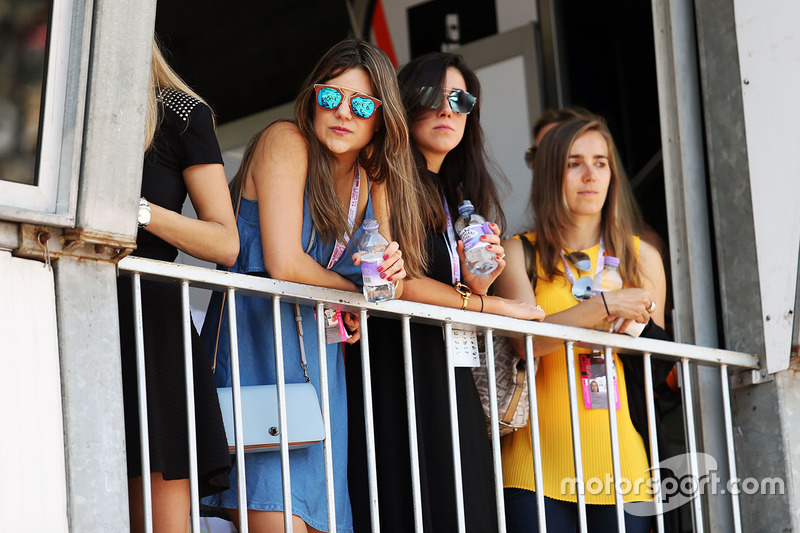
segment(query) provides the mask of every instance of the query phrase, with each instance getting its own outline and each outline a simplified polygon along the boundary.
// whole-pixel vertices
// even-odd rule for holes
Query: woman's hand
[[[398,281],[406,277],[406,272],[404,266],[404,261],[402,258],[402,253],[397,242],[392,241],[384,252],[383,261],[378,267],[378,271],[382,279],[393,282]],[[354,265],[358,267],[361,263],[361,251],[352,255]]]
[[[620,329],[622,331],[626,329],[631,320],[639,323],[646,324],[654,310],[652,306],[655,301],[655,299],[648,289],[632,288],[603,292],[609,315],[605,320],[612,321],[620,317],[626,319]]]
[[[485,275],[479,276],[471,273],[467,267],[464,251],[464,244],[460,239],[457,244],[457,251],[461,261],[461,271],[462,281],[471,288],[472,291],[477,294],[485,295],[494,281],[502,272],[505,267],[505,251],[501,244],[499,227],[494,223],[490,223],[490,227],[494,233],[493,235],[484,235],[479,238],[483,242],[488,243],[487,249],[495,254],[498,265],[496,269]]]
[[[360,323],[359,316],[354,313],[348,312],[341,312],[342,319],[345,327],[351,336],[344,342],[352,344],[360,340]]]

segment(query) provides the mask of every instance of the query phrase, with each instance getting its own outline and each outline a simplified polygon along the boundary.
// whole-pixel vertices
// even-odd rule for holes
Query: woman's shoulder
[[[263,146],[274,150],[278,153],[285,151],[301,150],[307,154],[308,145],[306,140],[298,126],[293,122],[286,120],[279,120],[267,126],[259,142]]]
[[[659,251],[654,246],[643,239],[635,236],[634,241],[635,245],[638,249],[639,257],[640,262],[644,265],[651,264],[655,262],[661,264],[663,260]]]
[[[198,113],[212,115],[210,109],[204,102],[193,96],[176,89],[162,89],[158,89],[157,100],[162,105],[165,110],[165,116],[169,115],[183,122],[187,122],[190,117]]]

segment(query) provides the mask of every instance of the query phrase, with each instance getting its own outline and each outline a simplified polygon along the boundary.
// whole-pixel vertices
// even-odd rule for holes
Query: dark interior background
[[[161,38],[171,64],[189,85],[212,104],[220,124],[292,101],[298,92],[300,85],[322,55],[334,44],[350,35],[350,19],[343,0],[305,0],[301,2],[284,0],[236,0],[225,2],[214,0],[172,0],[157,3],[156,32]]]
[[[305,77],[330,46],[352,34],[348,12],[344,0],[271,1],[239,0],[224,3],[217,0],[175,0],[158,2],[156,30],[162,38],[173,66],[186,81],[213,105],[221,124],[292,101]],[[651,3],[634,0],[601,3],[589,0],[556,1],[556,21],[564,52],[565,103],[582,106],[607,118],[629,177],[633,179],[654,157],[656,162],[638,183],[634,192],[647,222],[664,241],[668,238],[662,167],[659,160],[660,135]],[[495,0],[432,0],[408,8],[409,40],[413,56],[437,49],[448,42],[443,18],[449,13],[459,14],[461,44],[496,33]]]

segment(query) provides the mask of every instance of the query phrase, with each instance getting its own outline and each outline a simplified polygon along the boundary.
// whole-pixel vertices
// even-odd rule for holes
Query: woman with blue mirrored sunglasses
[[[320,60],[302,86],[295,103],[294,121],[276,121],[257,134],[246,147],[240,168],[231,184],[232,197],[237,208],[241,251],[231,271],[288,281],[360,293],[363,278],[355,245],[363,234],[362,221],[373,218],[379,221],[381,233],[391,241],[378,268],[382,277],[396,284],[396,296],[401,296],[406,272],[413,275],[421,270],[424,233],[420,225],[407,125],[394,70],[387,56],[375,46],[359,39],[339,42]],[[313,307],[299,306],[310,381],[320,392],[319,362],[327,361],[327,387],[330,411],[330,436],[324,445],[331,450],[336,524],[329,523],[323,442],[290,453],[292,520],[294,532],[328,531],[332,524],[341,533],[354,533],[347,478],[347,397],[342,343],[318,339]],[[294,306],[281,302],[278,317],[273,312],[273,303],[268,299],[236,295],[241,385],[270,385],[276,383],[274,324],[280,319],[286,383],[304,382]],[[246,471],[249,531],[256,533],[284,530],[281,454],[267,452],[247,454]],[[231,305],[224,305],[221,293],[213,295],[202,336],[208,347],[217,348],[216,386],[231,386],[228,314]],[[235,468],[228,491],[203,500],[204,504],[224,509],[236,523],[240,515]],[[342,321],[352,335],[344,342],[355,342],[359,337],[360,320],[343,312]]]
[[[334,85],[315,84],[314,88],[317,103],[322,109],[335,110],[348,98],[345,92],[350,93],[349,102],[351,110],[354,116],[363,119],[369,119],[381,104],[380,100],[372,96],[364,94],[353,89]]]

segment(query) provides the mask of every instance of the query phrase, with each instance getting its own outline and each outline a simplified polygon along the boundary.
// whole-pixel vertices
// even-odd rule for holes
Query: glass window
[[[85,103],[85,84],[90,41],[86,37],[84,29],[91,21],[90,0],[0,0],[0,219],[68,227],[74,224],[80,154],[83,110]]]
[[[37,148],[40,137],[40,113],[42,106],[50,7],[50,0],[0,0],[0,180],[29,185],[37,185]]]

